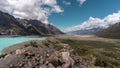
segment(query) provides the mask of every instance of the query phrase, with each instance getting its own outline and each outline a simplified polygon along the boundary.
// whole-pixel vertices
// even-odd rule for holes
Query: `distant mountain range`
[[[120,39],[120,22],[118,23],[117,23],[113,25],[112,25],[109,27],[100,31],[96,33],[97,36],[109,38],[113,38]]]
[[[44,35],[59,34],[63,34],[63,32],[59,30],[59,29],[54,26],[50,24],[45,24],[40,21],[36,20],[31,20],[21,19],[17,19],[7,13],[4,13],[0,11],[0,35]]]
[[[92,35],[101,30],[103,29],[101,28],[95,28],[91,29],[79,30],[67,32],[68,34],[72,34],[83,35]]]
[[[120,22],[118,23],[117,23],[113,25],[111,25],[107,28],[95,28],[91,29],[79,30],[68,32],[68,34],[72,34],[83,35],[96,35],[101,37],[110,38],[120,39]]]

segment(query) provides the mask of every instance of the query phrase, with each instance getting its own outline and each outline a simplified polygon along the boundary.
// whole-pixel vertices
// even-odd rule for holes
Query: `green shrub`
[[[4,58],[7,54],[2,54],[1,53],[0,58]]]
[[[44,43],[45,46],[49,47],[49,43]]]
[[[54,47],[56,50],[60,50],[64,48],[63,47],[59,45],[55,45]]]
[[[106,67],[107,65],[107,63],[101,59],[99,59],[97,58],[95,62],[95,66]]]
[[[38,47],[38,46],[37,42],[30,42],[30,46],[34,47]]]

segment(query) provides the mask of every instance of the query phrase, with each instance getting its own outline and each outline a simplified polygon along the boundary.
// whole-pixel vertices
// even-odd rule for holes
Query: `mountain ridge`
[[[115,24],[110,26],[110,27],[107,28],[100,31],[95,34],[98,36],[108,38],[120,39],[120,22],[119,22]]]
[[[120,22],[117,23],[109,26],[110,27],[104,28],[96,28],[83,30],[72,31],[67,33],[67,34],[71,34],[84,35],[95,35],[100,37],[111,38],[116,39],[120,39],[120,35],[119,37],[120,33]]]
[[[91,29],[79,30],[67,32],[68,34],[72,34],[83,35],[92,35],[101,30],[103,30],[103,28],[93,28]]]
[[[63,32],[59,30],[59,29],[54,26],[50,24],[45,24],[40,21],[36,20],[31,20],[21,19],[15,18],[11,15],[7,14],[9,13],[4,13],[0,11],[0,35],[12,35],[10,34],[15,35],[46,35],[59,34],[63,34]]]

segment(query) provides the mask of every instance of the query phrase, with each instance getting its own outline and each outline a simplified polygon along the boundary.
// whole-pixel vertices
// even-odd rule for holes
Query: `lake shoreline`
[[[11,52],[16,51],[14,50],[25,48],[25,45],[30,44],[30,42],[37,42],[38,43],[42,40],[30,40],[32,41],[27,41],[20,43],[8,46],[9,47],[5,47],[2,51],[2,54],[9,54]]]
[[[2,55],[4,52],[3,50],[7,48],[10,50],[12,50],[8,47],[11,47],[15,45],[16,45],[15,47],[18,48],[20,47],[18,46],[17,45],[22,44],[26,43],[25,44],[28,42],[35,41],[39,40],[37,41],[41,40],[39,41],[47,39],[45,38],[47,37],[43,37],[33,36],[28,36],[22,37],[24,36],[19,37],[21,36],[17,37],[12,37],[8,36],[10,37],[1,37],[0,40],[0,50]],[[14,49],[14,46],[13,48],[11,49]]]
[[[13,37],[11,38],[18,37],[24,37],[35,38],[39,38],[43,36],[35,35],[28,35],[24,36],[20,35],[0,35],[0,38],[6,38],[6,37],[10,38]]]

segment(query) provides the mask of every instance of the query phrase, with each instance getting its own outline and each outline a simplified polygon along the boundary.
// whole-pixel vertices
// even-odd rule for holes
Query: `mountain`
[[[50,24],[45,24],[40,21],[36,20],[31,20],[21,19],[17,19],[7,13],[4,13],[0,11],[0,35],[44,35],[59,34],[63,34],[63,32],[62,32],[57,28]]]
[[[120,39],[120,22],[118,23],[117,23],[113,25],[112,25],[109,27],[100,31],[96,33],[97,36],[109,38],[113,38]]]
[[[100,37],[110,38],[119,39],[120,39],[120,22],[112,25],[108,25],[110,26],[107,28],[95,28],[82,30],[79,30],[68,32],[68,34],[72,34],[83,35],[96,35]]]
[[[101,28],[93,28],[91,29],[79,30],[67,32],[68,34],[72,34],[83,35],[92,35],[101,30],[103,29]]]

